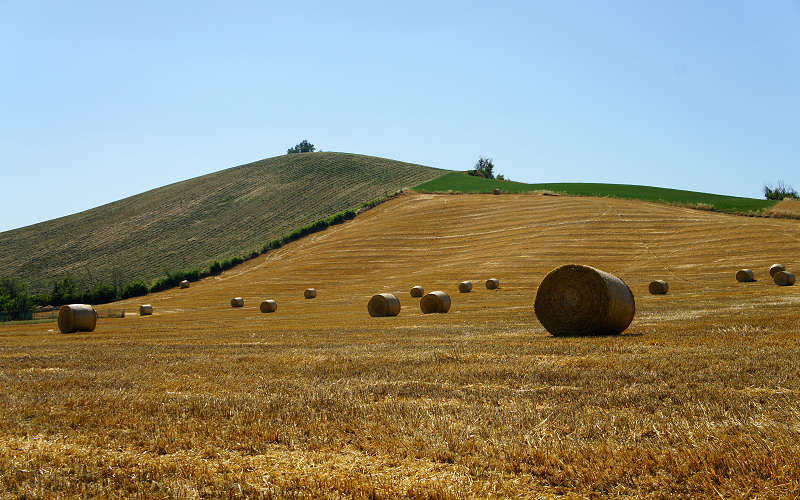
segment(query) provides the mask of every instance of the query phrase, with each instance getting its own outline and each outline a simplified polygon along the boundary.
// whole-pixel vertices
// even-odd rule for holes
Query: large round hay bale
[[[275,300],[268,299],[261,302],[260,307],[260,311],[263,313],[271,313],[277,311],[277,304]]]
[[[139,308],[139,314],[140,316],[151,315],[153,314],[153,309],[152,305],[148,304],[141,304]]]
[[[770,276],[774,278],[774,276],[777,272],[784,271],[786,270],[785,265],[776,263],[771,266],[770,266],[769,270]]]
[[[471,292],[473,286],[471,281],[464,281],[460,283],[459,282],[458,289],[460,293],[467,293]]]
[[[72,333],[77,331],[90,332],[95,329],[97,320],[97,313],[91,305],[81,304],[70,304],[61,306],[58,317],[58,324],[59,328],[62,333]]]
[[[189,288],[189,281],[187,280],[182,280],[179,284],[179,285],[181,289],[188,288]]]
[[[304,291],[304,297],[307,299],[311,299],[315,298],[317,293],[315,288],[309,288]]]
[[[244,299],[241,297],[235,297],[231,299],[231,307],[243,307],[244,305]]]
[[[655,280],[649,283],[649,292],[654,295],[661,294],[667,294],[669,289],[668,281],[660,280]]]
[[[498,278],[491,278],[487,280],[486,281],[485,285],[487,289],[492,290],[496,289],[498,288],[500,283]]]
[[[418,298],[423,296],[424,294],[424,288],[421,286],[414,286],[410,289],[410,293],[411,297],[413,297]]]
[[[739,282],[751,282],[755,281],[754,272],[750,269],[741,269],[736,272],[736,280]]]
[[[451,304],[451,300],[449,295],[442,291],[434,291],[425,295],[420,301],[421,310],[423,314],[436,313],[446,313],[449,311]]]
[[[786,271],[777,271],[773,277],[775,284],[782,286],[789,286],[794,285],[795,281],[795,276],[793,273]]]
[[[544,278],[537,291],[534,307],[535,313],[540,322],[552,335],[559,336],[600,335],[617,335],[628,327],[633,319],[635,311],[634,297],[629,287],[619,278],[603,271],[588,266],[572,264],[562,266],[553,270]]]
[[[400,312],[401,306],[400,302],[396,296],[390,293],[383,293],[372,296],[367,306],[370,316],[375,317],[397,316]]]

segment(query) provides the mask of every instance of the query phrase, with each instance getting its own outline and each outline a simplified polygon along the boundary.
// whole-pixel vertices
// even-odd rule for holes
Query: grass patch
[[[700,209],[747,215],[759,215],[774,205],[775,201],[723,195],[665,188],[646,186],[619,184],[587,183],[551,183],[531,184],[509,181],[499,181],[470,176],[462,172],[451,172],[415,187],[416,191],[427,192],[491,193],[493,189],[498,188],[505,193],[524,193],[538,191],[549,191],[573,195],[604,197],[610,197],[676,204]]]

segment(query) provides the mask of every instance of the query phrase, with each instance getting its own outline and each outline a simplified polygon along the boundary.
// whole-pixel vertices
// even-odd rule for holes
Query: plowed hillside
[[[443,171],[423,166],[368,156],[339,153],[310,153],[280,156],[232,168],[159,188],[80,213],[10,231],[0,233],[0,276],[20,279],[36,292],[50,291],[53,282],[70,275],[82,288],[102,283],[121,286],[136,280],[150,281],[168,271],[181,271],[207,267],[211,262],[258,251],[267,243],[305,225],[393,192],[439,176]]]
[[[800,286],[777,287],[766,269],[776,261],[800,271],[800,234],[796,220],[748,218],[620,199],[527,195],[411,195],[398,198],[347,222],[182,290],[176,289],[121,303],[131,312],[142,301],[153,304],[155,316],[102,320],[92,334],[59,335],[54,323],[0,327],[0,375],[7,385],[0,405],[0,488],[13,494],[226,496],[237,495],[392,497],[499,497],[573,494],[577,496],[790,497],[800,496],[800,321]],[[637,313],[629,329],[618,337],[554,338],[544,331],[531,309],[538,283],[555,266],[574,262],[595,266],[624,278],[636,296]],[[454,304],[449,315],[422,315],[407,289],[416,284],[450,293]],[[369,318],[365,307],[372,293],[395,292],[403,305],[398,318]],[[650,296],[646,285],[655,278],[670,282],[669,295]],[[278,301],[276,314],[260,314],[257,303],[268,297]],[[753,268],[757,282],[736,283],[735,270]],[[467,278],[475,282],[474,292],[459,295],[456,285]],[[501,279],[501,289],[489,292],[482,284],[489,276]],[[245,297],[245,308],[233,309],[228,303],[233,296]],[[317,299],[303,300],[303,289],[312,286],[318,289]]]

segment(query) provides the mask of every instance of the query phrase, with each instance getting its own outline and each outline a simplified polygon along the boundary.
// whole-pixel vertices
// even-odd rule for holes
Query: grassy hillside
[[[773,206],[776,201],[731,196],[655,187],[619,184],[581,183],[558,183],[528,184],[516,182],[491,180],[468,175],[462,172],[450,172],[413,188],[421,192],[445,192],[450,191],[466,193],[489,193],[495,188],[499,188],[505,193],[519,193],[544,190],[575,195],[592,196],[606,196],[619,198],[693,205],[704,205],[715,210],[732,213],[741,213],[760,212]]]
[[[149,282],[169,270],[174,271],[207,266],[215,260],[250,253],[272,240],[307,224],[381,196],[438,177],[443,171],[428,167],[368,156],[339,153],[311,153],[280,156],[232,168],[159,188],[80,213],[6,232],[0,234],[0,276],[14,277],[26,282],[33,292],[49,290],[53,282],[69,273],[82,287],[99,283],[122,284],[141,279]]]

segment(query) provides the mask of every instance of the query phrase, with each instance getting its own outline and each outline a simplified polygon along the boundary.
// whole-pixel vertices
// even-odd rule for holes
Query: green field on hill
[[[521,193],[539,191],[548,191],[573,195],[622,198],[685,205],[731,213],[744,214],[758,213],[773,206],[776,201],[722,195],[656,187],[619,184],[585,183],[553,183],[531,184],[509,181],[492,180],[469,175],[463,172],[451,172],[414,187],[417,192],[491,193],[496,187],[506,193]]]
[[[76,214],[13,230],[0,233],[0,277],[16,278],[26,284],[32,293],[51,291],[54,282],[68,275],[82,288],[100,283],[119,286],[138,280],[149,282],[169,272],[207,268],[213,261],[248,255],[274,240],[314,222],[441,175],[443,170],[371,156],[326,152],[283,155],[228,169],[159,188]]]

